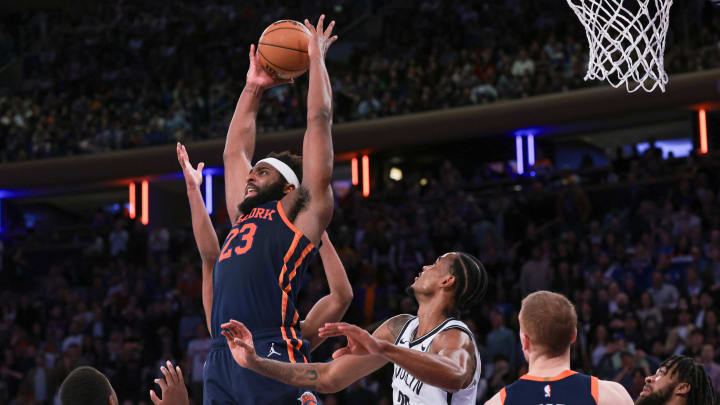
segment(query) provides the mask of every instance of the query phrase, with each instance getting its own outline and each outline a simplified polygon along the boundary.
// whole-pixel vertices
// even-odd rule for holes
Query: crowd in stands
[[[448,251],[465,251],[480,257],[492,279],[489,294],[466,320],[478,339],[482,360],[482,378],[478,393],[479,404],[528,370],[518,340],[517,314],[522,296],[542,288],[560,292],[571,298],[579,314],[578,339],[572,350],[572,368],[622,383],[634,398],[642,390],[644,377],[654,372],[660,361],[672,354],[687,354],[704,364],[716,388],[720,388],[720,322],[720,208],[720,157],[708,157],[662,160],[658,149],[651,148],[642,156],[614,159],[610,167],[549,174],[515,181],[523,192],[488,192],[482,186],[488,182],[501,183],[446,163],[426,172],[410,173],[402,181],[389,183],[366,199],[354,190],[338,199],[329,232],[354,288],[354,300],[344,320],[369,328],[396,313],[414,313],[417,303],[403,292],[424,264],[432,263],[438,255]],[[81,227],[67,234],[55,223],[39,221],[31,229],[19,223],[9,227],[10,236],[2,240],[0,267],[0,402],[14,404],[51,404],[61,381],[75,366],[92,364],[109,377],[123,405],[149,405],[148,391],[162,361],[171,360],[183,367],[193,400],[200,404],[202,365],[210,345],[201,307],[200,263],[189,228],[144,227],[137,222],[100,209],[81,221]],[[390,371],[387,367],[339,393],[322,397],[325,404],[391,404]],[[305,275],[299,307],[303,315],[328,290],[318,258]],[[345,341],[334,338],[312,353],[315,360],[324,361]],[[602,173],[595,185],[581,182],[598,172]],[[221,239],[229,229],[228,224],[217,224]]]
[[[278,1],[247,1],[239,3],[219,0],[204,2],[151,3],[134,1],[86,3],[64,10],[7,15],[0,31],[0,61],[15,53],[22,70],[0,95],[0,162],[83,154],[224,136],[231,114],[244,82],[248,48],[270,22],[285,18],[317,18],[320,9],[336,20],[340,39],[328,55],[334,94],[336,123],[490,102],[563,91],[601,84],[583,81],[587,60],[586,34],[570,9],[545,0],[489,2],[426,0],[422,2],[336,1],[304,1],[289,7]],[[694,6],[703,2],[675,3],[664,63],[670,73],[695,71],[720,66],[720,9]],[[259,116],[259,131],[272,131],[304,126],[306,76],[295,85],[277,88],[266,95]]]

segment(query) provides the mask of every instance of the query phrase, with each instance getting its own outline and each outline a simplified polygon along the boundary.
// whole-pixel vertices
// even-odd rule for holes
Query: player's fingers
[[[321,332],[319,332],[319,336],[322,337],[331,337],[342,336],[343,334],[341,331],[332,329],[330,330],[325,330]]]
[[[176,383],[179,381],[177,375],[175,371],[175,368],[172,363],[169,360],[166,362],[167,366],[168,373],[170,376],[171,380],[170,382]]]
[[[324,25],[324,20],[325,16],[326,15],[322,14],[319,19],[317,24],[316,31],[316,32],[321,33],[325,32],[324,31],[323,27]]]
[[[305,19],[304,21],[304,25],[310,30],[311,34],[315,32],[315,27],[310,23],[308,19]]]
[[[183,385],[185,384],[183,374],[180,367],[178,366],[175,367],[175,368],[178,379],[178,382]]]
[[[158,384],[163,392],[167,389],[167,385],[165,379],[163,378],[159,378],[154,380],[155,383]]]
[[[225,331],[222,331],[221,334],[226,337],[228,344],[231,344],[232,342],[232,338],[229,332]]]
[[[159,405],[161,404],[161,400],[160,400],[152,389],[150,391],[150,396],[151,400],[155,405]]]
[[[165,377],[165,383],[168,385],[174,382],[174,380],[169,371],[165,366],[161,366],[161,371]]]
[[[204,162],[200,162],[198,165],[197,171],[201,173],[202,173],[202,171],[204,167]]]
[[[241,322],[235,320],[231,320],[230,323],[237,329],[241,332],[244,333],[249,333],[249,331],[245,325]]]
[[[337,37],[339,36],[335,35],[329,39],[326,46],[328,48],[339,38]]]
[[[255,56],[255,45],[253,44],[251,44],[249,52],[249,59],[251,63],[254,62]]]
[[[336,359],[340,357],[349,353],[349,351],[348,347],[344,347],[335,351],[332,355],[333,359]]]
[[[328,26],[325,30],[324,33],[325,36],[328,37],[330,36],[335,25],[335,21],[333,20]]]
[[[240,346],[249,351],[253,351],[253,347],[249,344],[245,342],[238,338],[235,338],[234,340],[235,344],[239,345]]]

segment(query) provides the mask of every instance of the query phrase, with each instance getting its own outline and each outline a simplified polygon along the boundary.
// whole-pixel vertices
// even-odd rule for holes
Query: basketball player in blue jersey
[[[419,303],[417,316],[406,314],[396,316],[383,323],[372,335],[360,328],[344,323],[328,324],[319,330],[322,337],[345,335],[349,344],[333,354],[334,360],[327,363],[293,364],[276,361],[257,354],[252,332],[240,322],[233,320],[223,325],[223,333],[237,363],[258,373],[292,385],[322,392],[336,392],[348,386],[358,379],[379,369],[389,361],[395,364],[392,384],[394,405],[472,405],[476,403],[477,384],[480,375],[481,363],[473,335],[463,323],[452,316],[473,308],[484,296],[488,282],[486,272],[480,261],[469,254],[454,252],[441,256],[434,264],[426,266],[409,289]]]
[[[255,343],[265,356],[292,363],[309,361],[309,344],[299,331],[299,316],[295,306],[300,281],[332,217],[333,203],[331,185],[333,154],[331,133],[332,115],[332,91],[324,60],[328,48],[338,38],[331,35],[334,21],[324,28],[324,15],[315,27],[304,21],[310,33],[308,49],[309,65],[309,85],[307,105],[307,128],[303,141],[303,159],[284,153],[270,156],[251,166],[255,142],[255,121],[261,96],[265,89],[284,83],[268,76],[256,61],[254,46],[250,50],[250,64],[245,87],[240,97],[229,129],[224,152],[226,203],[233,226],[221,248],[213,273],[211,331],[214,342],[206,361],[204,373],[204,404],[258,404],[295,403],[300,396],[298,390],[238,367],[220,334],[221,324],[230,319],[241,319],[255,334]]]
[[[185,178],[192,220],[193,232],[202,261],[202,299],[208,331],[212,333],[211,324],[212,294],[212,278],[214,266],[220,253],[220,246],[210,218],[205,208],[200,188],[203,180],[202,171],[204,163],[199,163],[197,168],[192,168],[185,146],[177,143],[177,156]],[[311,351],[321,344],[324,339],[318,336],[318,329],[327,322],[335,322],[340,320],[348,308],[352,300],[353,293],[343,265],[326,232],[322,236],[319,252],[327,280],[330,293],[317,301],[300,325],[302,336],[310,342]],[[276,354],[278,349],[271,346],[271,351]]]
[[[577,314],[574,307],[570,301],[562,295],[546,291],[539,291],[529,295],[523,300],[519,316],[521,345],[526,359],[529,364],[528,373],[512,384],[503,388],[484,405],[525,405],[532,404],[555,405],[632,405],[632,399],[623,386],[615,382],[600,380],[594,377],[570,371],[570,347],[576,337]]]

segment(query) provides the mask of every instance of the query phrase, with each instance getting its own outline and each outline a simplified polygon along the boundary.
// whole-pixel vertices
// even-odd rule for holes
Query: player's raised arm
[[[333,361],[326,363],[285,363],[257,356],[254,349],[252,336],[242,323],[235,321],[231,321],[221,326],[227,330],[222,332],[226,339],[236,362],[240,365],[267,377],[272,378],[287,384],[324,393],[330,393],[340,391],[359,379],[379,369],[387,363],[386,359],[376,355],[370,355],[367,351],[357,350],[351,354],[339,354]],[[380,341],[394,342],[410,315],[398,315],[388,320],[373,333],[373,337]]]
[[[308,192],[307,209],[297,217],[296,226],[316,245],[331,219],[333,206],[331,189],[330,185],[333,165],[333,149],[331,133],[332,117],[332,90],[325,63],[325,55],[331,44],[336,40],[338,36],[331,36],[334,25],[334,20],[324,29],[324,14],[320,18],[315,28],[305,19],[305,24],[311,34],[308,46],[308,53],[310,62],[309,71],[309,86],[307,104],[307,128],[303,142],[303,175],[301,187],[301,192]]]
[[[275,86],[291,82],[291,80],[274,79],[257,63],[255,46],[251,45],[249,53],[249,68],[247,74],[246,83],[238,101],[229,127],[223,156],[225,171],[226,204],[230,221],[234,221],[238,215],[238,206],[244,199],[247,177],[251,168],[251,160],[254,153],[256,132],[256,120],[260,99],[265,90]]]
[[[477,362],[474,345],[471,337],[457,329],[446,330],[437,335],[427,352],[419,351],[394,345],[392,341],[378,339],[359,327],[345,323],[327,324],[320,331],[320,336],[327,337],[345,335],[348,340],[348,345],[338,351],[342,354],[351,354],[359,352],[366,352],[372,355],[378,355],[406,370],[419,380],[425,383],[442,389],[449,392],[456,392],[469,386],[472,382]]]
[[[301,325],[302,336],[310,342],[311,351],[322,343],[325,339],[318,336],[318,329],[326,323],[340,321],[352,302],[353,292],[344,267],[326,232],[321,236],[322,244],[319,251],[329,288],[331,292],[316,302]]]
[[[197,169],[193,169],[184,145],[177,143],[177,156],[185,178],[192,220],[193,232],[202,261],[202,299],[208,331],[212,334],[210,325],[213,295],[213,271],[215,262],[220,252],[220,248],[217,236],[203,202],[202,196],[199,188],[203,180],[202,171],[204,163],[199,163]]]

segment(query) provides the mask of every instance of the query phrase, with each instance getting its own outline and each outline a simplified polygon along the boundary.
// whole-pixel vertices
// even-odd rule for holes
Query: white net
[[[588,69],[584,79],[589,80],[594,79],[605,80],[617,88],[624,84],[628,92],[633,92],[641,88],[649,92],[658,87],[664,92],[669,77],[664,69],[663,57],[670,10],[673,0],[626,0],[623,6],[623,0],[567,0],[569,4],[585,28],[589,44],[589,56]]]

